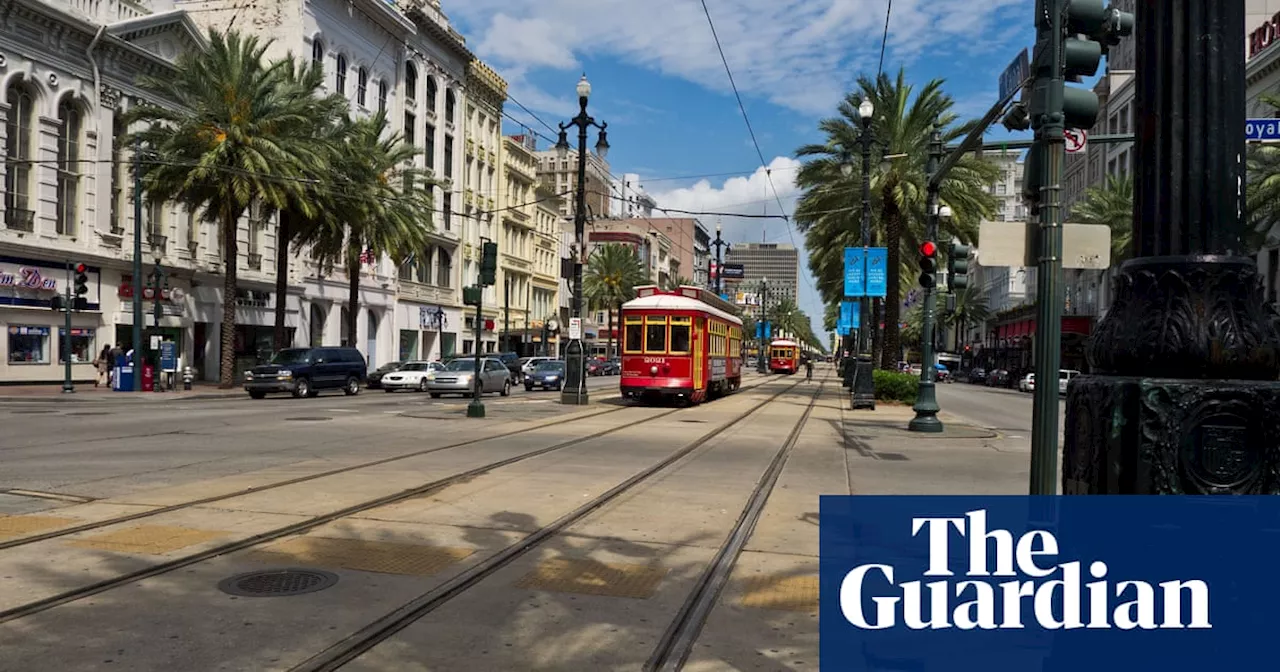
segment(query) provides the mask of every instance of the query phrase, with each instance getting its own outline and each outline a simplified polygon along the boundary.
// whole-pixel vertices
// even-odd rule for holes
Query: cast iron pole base
[[[864,409],[875,410],[874,367],[871,354],[859,354],[855,363],[851,363],[853,370],[853,375],[851,397],[851,406],[853,410]]]
[[[910,431],[928,433],[940,433],[944,431],[944,425],[937,417],[940,408],[936,400],[936,394],[935,383],[931,380],[920,384],[916,403],[913,408],[917,415],[907,424]]]
[[[484,404],[478,400],[474,399],[467,407],[467,418],[485,418],[486,413]]]
[[[590,402],[586,386],[585,357],[584,348],[580,340],[574,339],[567,345],[565,358],[566,362],[566,371],[565,384],[561,394],[561,405],[586,405]]]

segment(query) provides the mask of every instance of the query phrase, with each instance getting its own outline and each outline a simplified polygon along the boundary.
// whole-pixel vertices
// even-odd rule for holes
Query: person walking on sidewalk
[[[94,363],[97,374],[95,381],[95,387],[101,386],[104,381],[109,383],[109,372],[111,369],[111,344],[106,344]]]
[[[808,356],[804,357],[804,363],[806,370],[806,382],[811,382],[812,378],[813,366],[812,358]]]

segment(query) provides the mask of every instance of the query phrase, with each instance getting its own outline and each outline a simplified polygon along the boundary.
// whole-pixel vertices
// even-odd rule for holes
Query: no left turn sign
[[[1087,145],[1087,134],[1084,130],[1068,129],[1064,130],[1065,149],[1067,153],[1072,154],[1078,153],[1084,150]]]

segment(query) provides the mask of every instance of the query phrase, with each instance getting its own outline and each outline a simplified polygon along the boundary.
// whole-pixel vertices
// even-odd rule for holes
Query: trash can
[[[154,381],[155,370],[154,366],[148,363],[144,363],[142,369],[142,391],[146,392],[150,392],[154,391]]]

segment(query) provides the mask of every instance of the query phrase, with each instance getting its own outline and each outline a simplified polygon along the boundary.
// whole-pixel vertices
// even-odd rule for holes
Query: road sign
[[[1073,154],[1081,152],[1087,147],[1087,135],[1086,131],[1077,129],[1064,129],[1064,137],[1067,154]]]
[[[1039,247],[1036,243],[1038,225],[1030,225],[1025,222],[984,222],[980,223],[978,263],[985,267],[1033,267],[1037,265],[1039,256]],[[1110,266],[1111,230],[1107,225],[1065,223],[1063,227],[1062,267],[1066,269],[1080,269],[1103,270]]]
[[[1280,119],[1264,118],[1257,119],[1247,119],[1245,127],[1246,136],[1246,140],[1257,141],[1280,140]]]
[[[745,268],[743,264],[739,263],[726,263],[720,267],[719,271],[722,277],[726,279],[741,279],[745,278]]]
[[[582,322],[581,318],[575,317],[571,317],[569,321],[569,340],[580,340],[582,337]]]
[[[1024,83],[1030,76],[1030,62],[1028,49],[1024,48],[999,77],[999,99],[1004,100]]]

